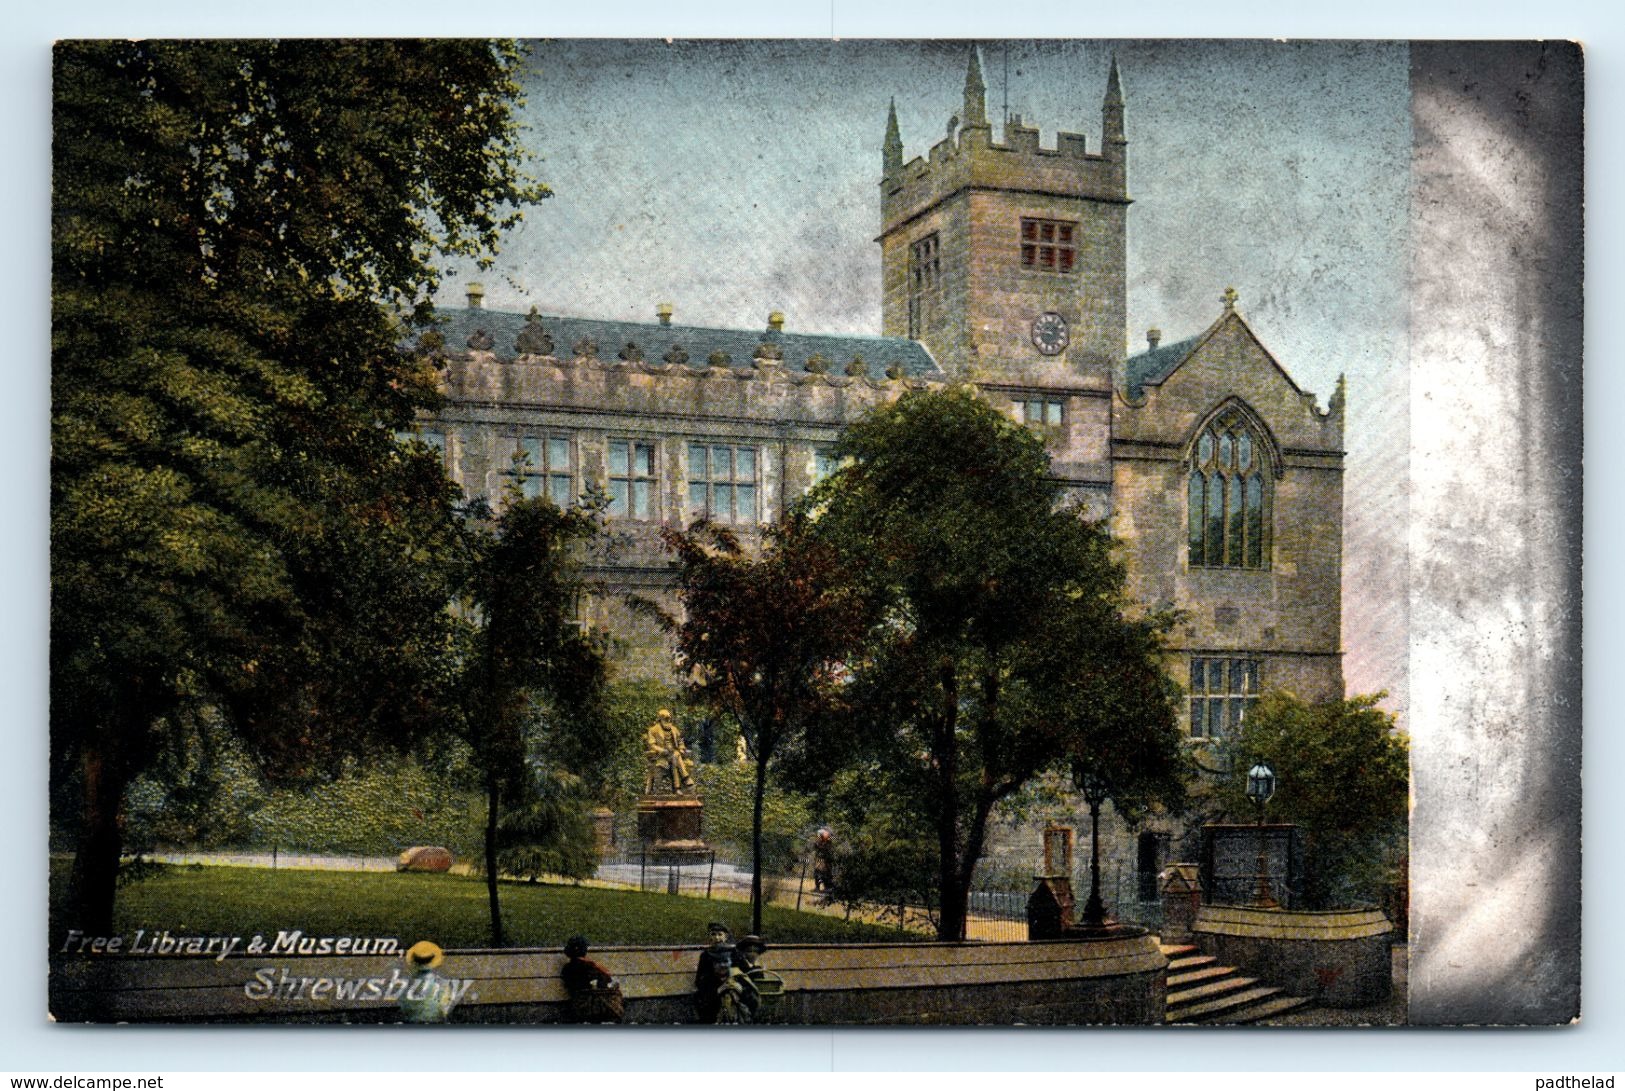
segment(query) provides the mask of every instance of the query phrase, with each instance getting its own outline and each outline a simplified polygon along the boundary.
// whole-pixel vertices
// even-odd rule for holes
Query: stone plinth
[[[711,850],[702,837],[703,802],[699,798],[684,796],[646,796],[639,800],[637,812],[638,835],[645,852],[652,858],[666,858],[697,855]]]
[[[1201,909],[1201,895],[1199,865],[1194,863],[1174,863],[1164,873],[1161,888],[1163,916],[1161,939],[1166,943],[1188,943],[1192,937],[1192,928]]]
[[[1225,964],[1245,968],[1248,974],[1326,1007],[1340,1008],[1359,1007],[1386,999],[1392,992],[1391,945],[1395,937],[1392,924],[1381,910],[1301,911],[1212,905],[1201,908],[1192,931],[1199,949]]]

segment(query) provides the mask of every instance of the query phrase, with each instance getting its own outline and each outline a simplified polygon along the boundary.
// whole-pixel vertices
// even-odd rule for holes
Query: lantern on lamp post
[[[1275,773],[1267,763],[1260,761],[1248,771],[1245,795],[1258,809],[1258,832],[1257,883],[1253,904],[1265,908],[1278,908],[1278,904],[1273,895],[1269,879],[1264,825],[1266,806],[1275,793],[1277,783]]]
[[[1105,928],[1105,911],[1100,895],[1099,871],[1100,853],[1098,826],[1100,807],[1108,796],[1108,784],[1094,772],[1085,772],[1077,775],[1075,781],[1090,809],[1091,833],[1090,892],[1085,904],[1081,922],[1086,929],[1098,930]]]

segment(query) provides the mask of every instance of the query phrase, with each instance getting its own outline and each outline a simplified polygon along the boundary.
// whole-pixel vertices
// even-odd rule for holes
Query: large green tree
[[[467,599],[459,617],[466,634],[452,709],[470,749],[487,805],[484,851],[492,946],[505,946],[497,879],[503,870],[561,871],[583,877],[591,872],[592,833],[586,813],[616,754],[604,705],[605,665],[601,639],[578,623],[581,557],[600,529],[596,512],[590,505],[560,509],[545,497],[526,499],[513,490],[496,520],[471,523],[467,531],[471,557]]]
[[[751,556],[728,528],[702,521],[684,533],[668,529],[662,537],[677,558],[677,584],[684,611],[683,621],[676,626],[678,665],[688,679],[693,700],[738,723],[754,768],[752,804],[752,930],[760,933],[762,920],[763,812],[771,765],[818,720],[831,714],[844,678],[846,659],[858,645],[869,605],[841,576],[838,551],[831,542],[811,536],[806,511],[792,511],[767,530],[762,548]]]
[[[850,426],[836,449],[850,463],[812,494],[813,534],[836,550],[840,571],[870,605],[871,624],[860,652],[851,659],[851,737],[814,750],[856,754],[917,787],[897,800],[919,799],[919,819],[935,836],[940,938],[963,938],[969,892],[994,808],[1043,770],[1077,763],[1115,771],[1123,797],[1140,802],[1177,798],[1179,784],[1173,690],[1157,664],[1162,618],[1132,618],[1108,532],[1064,502],[1040,438],[965,389],[910,394]]]
[[[443,610],[451,584],[433,563],[456,535],[447,483],[432,450],[393,437],[435,399],[434,370],[422,354],[405,353],[407,315],[424,316],[442,254],[486,255],[523,204],[546,194],[523,177],[515,114],[521,56],[511,47],[483,41],[64,42],[54,50],[51,728],[54,788],[73,787],[78,846],[72,880],[76,923],[94,931],[111,925],[124,789],[162,747],[179,714],[200,706],[216,707],[269,772],[308,776],[369,741],[405,739],[438,708],[449,625]]]
[[[1239,730],[1222,742],[1217,797],[1223,812],[1234,821],[1250,821],[1257,813],[1245,794],[1246,771],[1262,760],[1277,774],[1276,792],[1267,807],[1270,819],[1297,824],[1305,843],[1304,902],[1315,908],[1379,901],[1405,848],[1409,801],[1408,738],[1379,706],[1383,693],[1310,704],[1286,690],[1266,693],[1248,713]]]

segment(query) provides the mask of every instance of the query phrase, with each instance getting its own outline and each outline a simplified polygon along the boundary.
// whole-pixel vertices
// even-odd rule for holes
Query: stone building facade
[[[658,541],[658,528],[708,514],[737,528],[745,539],[831,468],[826,452],[846,423],[911,389],[962,382],[1046,436],[1055,477],[1123,540],[1131,595],[1146,607],[1175,607],[1185,618],[1169,646],[1169,669],[1188,690],[1187,729],[1194,741],[1232,730],[1263,690],[1283,686],[1310,700],[1341,696],[1342,384],[1322,410],[1252,333],[1228,290],[1209,329],[1166,345],[1153,329],[1142,352],[1127,352],[1126,238],[1130,196],[1124,98],[1115,61],[1109,75],[1098,151],[1080,134],[1063,133],[1046,149],[1037,130],[1012,117],[995,143],[979,63],[972,52],[959,117],[926,156],[906,162],[893,109],[881,149],[882,337],[801,334],[775,314],[757,331],[682,327],[664,304],[649,324],[490,312],[472,288],[468,308],[446,314],[447,404],[422,433],[444,447],[449,474],[471,495],[498,497],[507,482],[566,501],[592,486],[609,496],[608,523],[621,545],[599,574],[612,589],[670,603],[670,572]],[[586,606],[586,619],[617,637],[626,672],[668,678],[672,660],[661,635],[609,593]],[[1166,862],[1175,828],[1153,826],[1114,840],[1143,880]]]

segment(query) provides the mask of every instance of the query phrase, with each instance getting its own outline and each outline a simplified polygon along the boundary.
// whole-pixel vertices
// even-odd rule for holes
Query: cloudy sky
[[[1222,289],[1235,286],[1244,316],[1300,384],[1325,402],[1341,373],[1349,383],[1345,615],[1348,685],[1352,692],[1391,691],[1390,708],[1403,711],[1406,690],[1403,561],[1390,546],[1403,516],[1406,431],[1405,334],[1410,134],[1406,48],[1388,43],[1155,42],[980,42],[991,119],[1001,119],[1005,100],[1053,145],[1057,128],[1085,133],[1092,151],[1100,148],[1100,109],[1111,55],[1121,65],[1130,148],[1129,341],[1136,350],[1152,325],[1172,340],[1201,331],[1219,314]],[[960,107],[968,43],[576,41],[534,42],[526,112],[535,173],[555,191],[509,239],[496,268],[480,275],[461,268],[448,280],[441,300],[460,304],[463,284],[477,276],[486,286],[488,307],[651,321],[657,301],[673,302],[678,323],[756,328],[777,308],[795,330],[870,333],[879,331],[878,174],[887,103],[895,97],[906,158],[925,154]]]

